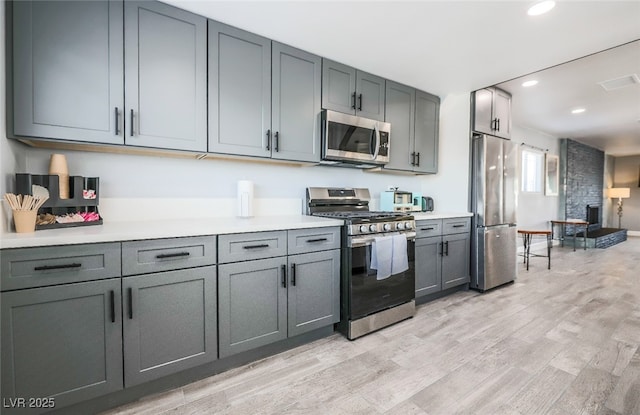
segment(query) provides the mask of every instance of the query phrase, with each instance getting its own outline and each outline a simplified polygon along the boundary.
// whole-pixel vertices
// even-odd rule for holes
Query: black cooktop
[[[313,213],[314,216],[318,216],[348,220],[352,222],[359,221],[365,221],[369,222],[380,221],[390,221],[413,220],[413,216],[407,213],[401,212],[371,211],[337,211],[335,212],[319,212]]]

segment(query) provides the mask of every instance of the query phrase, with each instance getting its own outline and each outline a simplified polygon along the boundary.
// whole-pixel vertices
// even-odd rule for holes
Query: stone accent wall
[[[627,240],[627,229],[622,229],[618,231],[595,239],[595,248],[607,248]]]
[[[565,210],[566,218],[587,220],[586,205],[600,206],[599,220],[597,224],[589,225],[589,231],[601,228],[602,224],[604,165],[605,157],[604,152],[569,139],[564,139],[566,143],[566,156],[566,177]]]

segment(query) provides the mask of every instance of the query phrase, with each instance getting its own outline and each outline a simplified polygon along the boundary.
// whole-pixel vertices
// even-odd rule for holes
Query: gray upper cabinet
[[[272,48],[272,129],[273,133],[272,144],[272,157],[280,159],[316,162],[320,160],[320,153],[319,120],[321,108],[321,58],[303,51],[273,41]]]
[[[322,108],[383,121],[384,117],[385,95],[385,79],[327,59],[322,59]]]
[[[271,153],[270,143],[271,131],[270,123],[271,115],[271,40],[210,20],[209,25],[209,147],[209,152],[265,157],[270,157]]]
[[[269,344],[287,338],[287,261],[286,257],[281,257],[221,265],[218,268],[219,309],[219,352],[221,358]]]
[[[210,266],[124,278],[123,285],[124,316],[123,321],[124,347],[125,386],[129,387],[179,371],[213,361],[217,358],[216,270],[214,266]]]
[[[415,165],[413,170],[422,173],[437,173],[438,167],[439,125],[439,115],[440,101],[439,97],[420,91],[416,91],[415,124],[415,143],[414,150],[416,157]]]
[[[123,3],[115,1],[92,1],[88,2],[66,1],[18,1],[13,3],[13,135],[113,144],[123,144],[123,110],[124,100],[123,75]]]
[[[390,162],[383,167],[388,170],[394,170],[418,173],[437,173],[437,163],[439,132],[439,111],[440,101],[438,97],[392,81],[386,81],[386,98],[385,121],[391,123],[390,150]]]
[[[288,336],[294,336],[338,322],[340,318],[339,309],[340,287],[340,249],[295,255],[288,258],[289,274],[288,303]]]
[[[405,170],[412,171],[415,157],[412,156],[414,144],[415,130],[415,89],[407,86],[390,81],[386,82],[386,112],[385,121],[391,123],[390,144],[389,155],[390,159],[389,163],[384,166],[385,169],[398,170]]]
[[[508,93],[497,88],[490,87],[484,89],[478,90],[473,93],[473,110],[474,118],[473,123],[475,131],[505,138],[510,138],[511,132],[511,95]]]
[[[207,30],[205,18],[159,2],[143,1],[125,1],[125,8],[125,115],[126,119],[125,138],[126,145],[197,151],[205,152],[207,148],[207,104],[206,100],[207,68]]]
[[[55,407],[59,408],[121,389],[123,385],[121,295],[120,278],[49,287],[28,289],[2,293],[1,325],[2,335],[2,397],[5,403],[10,398],[55,398]],[[26,413],[24,408],[17,408],[13,411],[4,406],[3,413]]]

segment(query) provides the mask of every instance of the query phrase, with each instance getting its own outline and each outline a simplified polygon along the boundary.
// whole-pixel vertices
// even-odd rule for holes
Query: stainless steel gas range
[[[368,189],[358,188],[324,188],[312,187],[307,189],[308,214],[345,220],[342,231],[341,280],[341,321],[337,327],[351,340],[413,316],[415,312],[415,224],[413,216],[400,212],[375,212],[369,210],[370,195]]]

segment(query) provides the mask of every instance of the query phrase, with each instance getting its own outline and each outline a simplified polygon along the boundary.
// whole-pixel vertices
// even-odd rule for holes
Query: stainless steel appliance
[[[372,167],[389,163],[390,127],[389,123],[364,118],[328,110],[322,110],[322,160],[355,164]]]
[[[346,222],[342,229],[341,282],[341,320],[337,327],[351,340],[366,334],[411,317],[415,314],[415,222],[413,216],[399,212],[377,212],[369,211],[370,195],[368,189],[356,188],[321,188],[313,187],[307,189],[308,214],[341,219]],[[377,270],[372,268],[373,243],[379,238],[392,235],[403,235],[406,239],[406,254],[408,269],[380,279]]]
[[[516,278],[516,219],[517,197],[517,146],[509,140],[489,135],[473,134],[473,148],[472,169],[473,173],[472,194],[473,225],[474,233],[472,237],[472,276],[470,287],[482,291],[490,289],[512,281]]]

